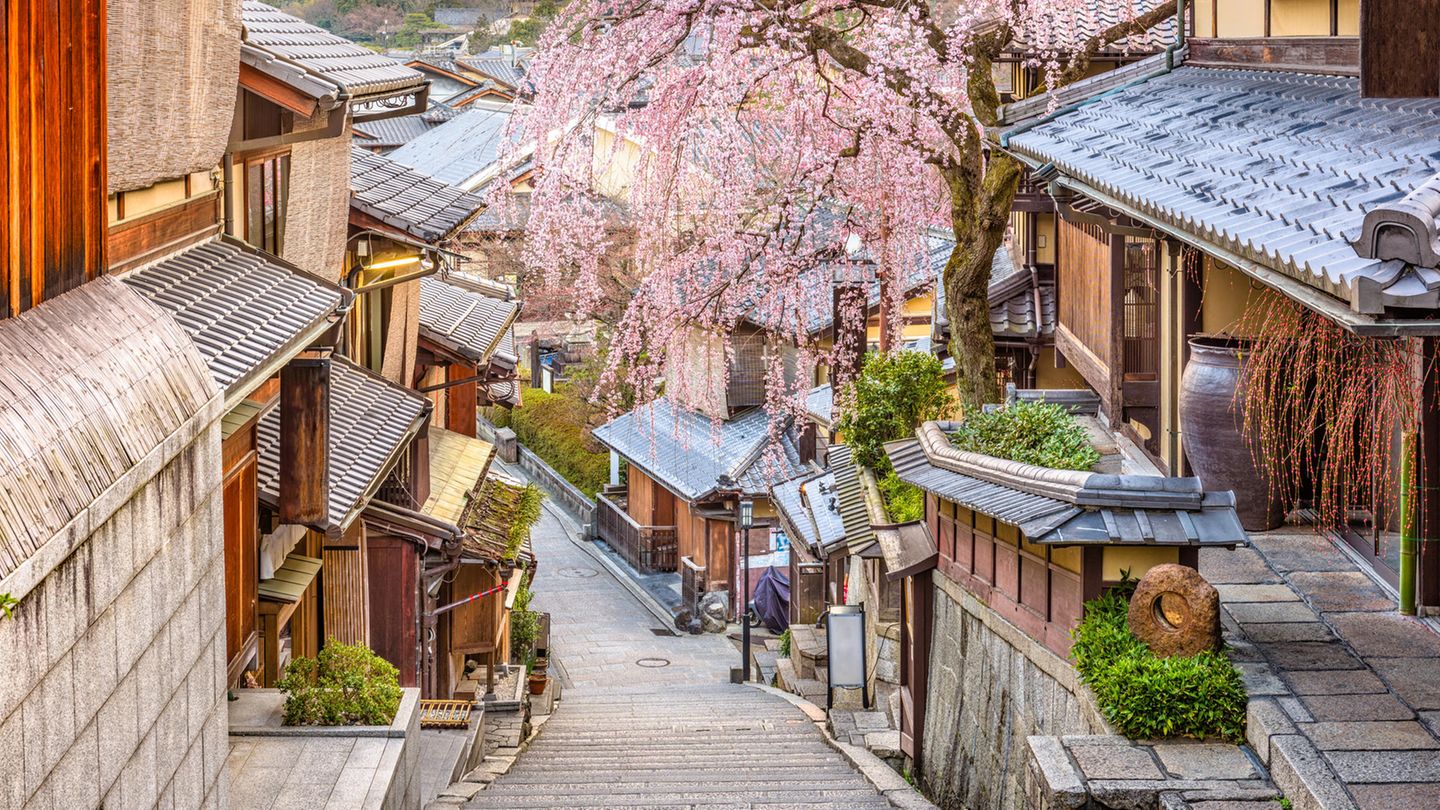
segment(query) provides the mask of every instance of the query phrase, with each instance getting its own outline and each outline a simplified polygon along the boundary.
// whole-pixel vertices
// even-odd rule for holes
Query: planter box
[[[289,785],[309,785],[334,779],[331,800],[343,800],[346,806],[371,810],[396,810],[419,807],[419,689],[405,688],[393,723],[383,726],[283,726],[284,694],[274,689],[235,690],[236,700],[228,703],[230,756],[227,761],[232,806],[263,809],[278,806]]]

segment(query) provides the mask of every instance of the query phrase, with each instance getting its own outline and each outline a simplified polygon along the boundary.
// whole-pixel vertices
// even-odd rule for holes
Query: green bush
[[[792,635],[790,628],[787,627],[781,634],[778,640],[778,657],[783,658],[791,658]]]
[[[897,524],[924,518],[924,491],[900,479],[893,470],[877,481],[877,483],[889,515]]]
[[[512,658],[528,664],[533,656],[533,650],[539,629],[539,618],[537,613],[528,609],[534,593],[529,589],[530,581],[528,574],[520,574],[523,578],[510,613],[510,638]]]
[[[531,529],[540,517],[543,494],[534,483],[526,483],[515,509],[514,519],[508,531],[505,559],[512,561],[529,536]]]
[[[0,614],[5,618],[12,618],[12,610],[19,602],[9,592],[0,593]]]
[[[401,700],[397,669],[365,646],[343,644],[332,638],[324,645],[317,658],[297,658],[286,667],[284,676],[276,685],[287,695],[284,710],[284,725],[388,725],[393,721]]]
[[[902,351],[891,354],[872,353],[868,355],[856,385],[854,405],[843,413],[836,426],[853,452],[856,462],[883,475],[891,469],[883,447],[884,442],[910,437],[921,423],[946,417],[955,403],[945,382],[942,364],[934,355],[915,351]]]
[[[972,412],[961,427],[951,437],[952,443],[959,449],[1050,468],[1083,471],[1091,469],[1100,459],[1100,455],[1091,444],[1087,433],[1062,406],[1046,403],[1019,403],[989,412]]]
[[[1076,629],[1071,653],[1082,679],[1090,686],[1105,717],[1120,733],[1135,740],[1172,737],[1219,738],[1238,743],[1244,740],[1247,695],[1239,672],[1223,653],[1207,652],[1191,657],[1158,658],[1128,629],[1128,600],[1123,589],[1086,603],[1085,616]]]
[[[518,441],[545,461],[567,480],[588,496],[593,497],[609,482],[609,452],[596,452],[586,429],[586,419],[591,410],[589,405],[562,388],[553,394],[534,388],[523,391],[523,406],[513,409],[497,408],[492,420],[497,427],[510,427],[516,434]]]

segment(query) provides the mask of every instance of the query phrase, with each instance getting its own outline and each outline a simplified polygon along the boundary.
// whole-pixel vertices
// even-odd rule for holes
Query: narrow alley
[[[719,635],[675,636],[660,630],[659,623],[590,555],[571,540],[578,526],[556,506],[548,503],[531,539],[538,556],[546,562],[538,571],[535,607],[551,614],[552,669],[558,670],[564,692],[559,706],[510,771],[470,801],[469,807],[500,808],[659,807],[892,807],[891,803],[822,737],[814,722],[799,708],[770,691],[729,683],[729,668],[739,662],[736,648]]]

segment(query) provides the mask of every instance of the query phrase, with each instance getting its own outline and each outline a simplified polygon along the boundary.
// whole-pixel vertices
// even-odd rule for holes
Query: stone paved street
[[[807,714],[773,693],[729,684],[729,668],[739,662],[737,649],[718,635],[680,636],[652,632],[660,623],[595,560],[571,540],[575,522],[549,502],[531,538],[540,563],[534,608],[551,613],[551,672],[560,676],[564,689],[559,707],[509,772],[475,797],[468,806],[494,808],[662,807],[814,807],[883,808],[892,805],[827,742]],[[505,468],[511,475],[524,476],[517,468]]]
[[[1253,549],[1203,551],[1200,571],[1220,590],[1227,638],[1251,693],[1249,739],[1269,765],[1273,778],[1299,806],[1302,791],[1324,808],[1440,808],[1440,637],[1422,621],[1396,614],[1394,600],[1328,540],[1302,527],[1252,536]]]

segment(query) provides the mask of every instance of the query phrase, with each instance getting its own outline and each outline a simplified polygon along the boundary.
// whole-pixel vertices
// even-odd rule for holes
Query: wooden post
[[[1423,341],[1422,362],[1425,376],[1422,391],[1420,436],[1417,442],[1419,457],[1416,462],[1418,520],[1415,527],[1420,547],[1418,601],[1421,606],[1440,607],[1440,369],[1435,365],[1440,358],[1440,338],[1424,337]]]
[[[286,365],[280,374],[280,435],[279,512],[282,523],[310,525],[323,523],[328,517],[329,473],[328,440],[330,372],[330,349],[304,353]]]
[[[1361,96],[1375,98],[1440,98],[1440,0],[1366,0],[1360,4],[1360,30]]]

